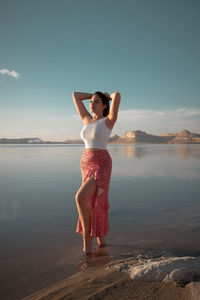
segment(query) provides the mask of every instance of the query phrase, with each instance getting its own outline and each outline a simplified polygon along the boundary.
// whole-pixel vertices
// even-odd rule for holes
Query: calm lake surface
[[[80,161],[85,145],[0,145],[0,278],[1,282],[0,293],[0,299],[18,299],[74,274],[79,271],[83,262],[82,249],[82,236],[75,232],[78,219],[78,214],[75,201],[75,195],[81,184]],[[95,260],[94,264],[103,264],[113,259],[142,254],[154,254],[169,250],[177,255],[200,255],[200,145],[146,144],[134,145],[108,145],[107,149],[111,155],[113,164],[109,195],[110,208],[108,212],[110,230],[105,239],[107,243],[107,255]]]

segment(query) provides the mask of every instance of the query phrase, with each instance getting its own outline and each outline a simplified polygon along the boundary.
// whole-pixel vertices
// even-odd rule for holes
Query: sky
[[[177,133],[185,129],[200,134],[200,17],[200,0],[194,0],[123,0],[28,0],[0,0],[0,138],[19,138],[38,137],[45,141],[63,141],[69,139],[80,139],[80,132],[83,125],[73,103],[72,92],[94,93],[98,91],[106,92],[110,94],[117,91],[121,94],[121,101],[117,120],[112,131],[111,136],[115,134],[122,135],[127,131],[142,130],[150,134],[159,135],[169,133]],[[84,100],[87,109],[89,110],[89,100]]]

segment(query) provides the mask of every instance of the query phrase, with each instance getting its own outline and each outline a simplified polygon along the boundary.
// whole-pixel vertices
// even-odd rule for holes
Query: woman
[[[104,236],[108,233],[109,229],[108,218],[108,213],[109,205],[108,198],[109,186],[112,168],[112,160],[110,155],[106,148],[108,140],[114,125],[117,119],[118,111],[121,97],[119,92],[115,92],[110,95],[98,91],[93,94],[77,92],[72,93],[74,103],[78,113],[84,125],[81,131],[81,136],[85,144],[85,150],[82,155],[80,165],[81,163],[82,184],[77,193],[76,194],[76,202],[79,215],[76,232],[83,235],[83,252],[87,255],[91,255],[93,249],[92,247],[93,237],[97,237],[98,248],[105,246]],[[89,113],[82,101],[90,98],[90,110],[92,115]],[[109,100],[111,100],[111,108],[109,105]]]

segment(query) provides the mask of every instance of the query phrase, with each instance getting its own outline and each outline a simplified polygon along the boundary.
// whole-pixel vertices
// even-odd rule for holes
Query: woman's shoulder
[[[111,120],[110,120],[108,116],[104,117],[100,120],[103,121],[104,121],[106,126],[107,126],[108,129],[112,129],[114,127],[114,123],[116,122],[114,122]],[[83,122],[83,125],[87,126],[88,125],[94,122],[97,122],[91,117],[93,116],[89,117],[86,116]]]

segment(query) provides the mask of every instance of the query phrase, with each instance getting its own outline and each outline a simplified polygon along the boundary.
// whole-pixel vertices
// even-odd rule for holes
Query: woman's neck
[[[105,116],[101,115],[103,116],[93,115],[93,119],[95,120],[100,119],[104,117]]]

